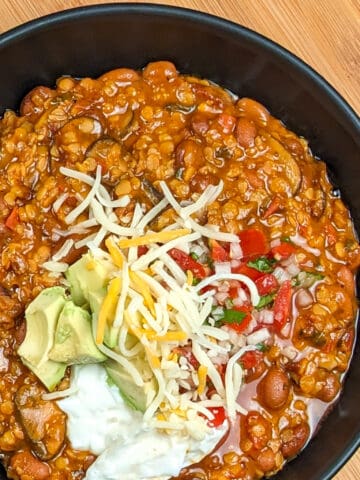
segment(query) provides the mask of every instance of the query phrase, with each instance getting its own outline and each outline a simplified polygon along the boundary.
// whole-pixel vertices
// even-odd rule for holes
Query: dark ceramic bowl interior
[[[24,25],[0,36],[0,115],[8,108],[16,109],[23,95],[36,85],[43,84],[52,86],[59,75],[66,74],[77,76],[96,76],[108,70],[121,66],[140,68],[150,61],[164,59],[172,60],[180,71],[208,78],[241,96],[250,96],[265,104],[274,115],[282,119],[286,125],[309,140],[312,150],[327,163],[335,186],[340,188],[342,197],[352,212],[356,230],[360,233],[360,122],[355,113],[324,79],[287,51],[256,33],[227,21],[193,11],[162,6],[134,4],[113,4],[76,9],[46,17]],[[300,455],[286,466],[284,470],[273,478],[277,480],[329,480],[360,445],[360,350],[358,341],[340,400],[327,417],[317,435]],[[0,479],[7,478],[3,472]]]

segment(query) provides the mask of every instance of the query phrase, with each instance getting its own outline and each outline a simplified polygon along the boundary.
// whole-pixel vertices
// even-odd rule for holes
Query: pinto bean
[[[284,457],[285,458],[295,457],[305,445],[305,444],[310,434],[310,428],[308,424],[304,422],[292,428],[285,428],[281,433],[281,438],[282,442],[281,450]]]
[[[337,375],[331,372],[326,375],[324,380],[323,385],[321,389],[316,396],[321,400],[325,402],[331,402],[336,396],[341,388],[341,384]]]
[[[239,100],[237,104],[238,109],[250,120],[254,121],[258,125],[265,126],[270,118],[270,114],[266,108],[258,102],[250,98],[244,97]]]
[[[15,472],[20,480],[48,480],[50,477],[50,469],[48,465],[40,461],[29,451],[22,451],[13,455],[11,459],[10,464],[11,469]]]
[[[27,116],[32,118],[36,118],[40,116],[44,108],[45,103],[48,99],[52,98],[56,95],[56,91],[43,86],[36,87],[27,94],[22,101],[20,107],[20,114],[23,116]]]
[[[245,148],[250,147],[254,145],[255,138],[257,134],[257,130],[255,124],[251,121],[246,118],[239,118],[236,125],[235,134],[237,141],[239,145]]]
[[[134,82],[140,78],[138,73],[134,70],[126,68],[115,69],[107,72],[98,78],[105,82],[113,82],[116,84],[121,84]]]
[[[259,383],[257,388],[258,398],[259,402],[266,408],[273,410],[277,410],[285,406],[289,397],[290,389],[290,381],[285,371],[278,367],[271,367],[265,376]]]
[[[192,167],[196,170],[202,165],[203,161],[203,149],[201,145],[195,141],[190,139],[186,139],[181,142],[177,147],[175,153],[175,169],[183,168],[187,169]]]
[[[347,266],[343,265],[339,268],[337,275],[338,280],[340,284],[344,286],[344,287],[348,292],[352,294],[353,293],[355,288],[354,275],[350,269]]]
[[[262,450],[256,460],[256,461],[260,468],[263,472],[269,472],[275,469],[276,467],[275,455],[273,451],[268,447],[266,447],[266,448]]]
[[[153,83],[164,83],[178,76],[178,73],[174,64],[168,61],[160,61],[154,62],[148,64],[143,71],[143,76],[144,80]]]
[[[218,182],[218,178],[215,174],[211,173],[201,174],[203,173],[197,173],[191,178],[191,182],[190,183],[192,191],[196,192],[197,193],[201,193],[205,190],[208,185],[216,185]]]
[[[191,128],[193,132],[199,135],[204,135],[208,130],[210,126],[209,119],[210,118],[200,113],[196,113],[192,116],[191,121]]]

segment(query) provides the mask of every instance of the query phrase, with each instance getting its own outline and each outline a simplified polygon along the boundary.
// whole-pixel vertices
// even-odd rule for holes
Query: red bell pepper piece
[[[291,305],[292,291],[291,280],[286,280],[281,286],[275,298],[274,305],[274,323],[275,329],[279,334],[289,317],[290,313]]]
[[[294,245],[290,243],[286,242],[281,242],[280,244],[272,248],[271,251],[272,255],[278,260],[281,260],[289,258],[292,254],[296,252],[296,249]]]
[[[244,263],[236,267],[232,267],[231,271],[233,272],[231,273],[237,273],[245,275],[252,279],[254,281],[264,275],[263,274],[263,273],[253,268],[248,266]]]
[[[11,230],[15,230],[19,222],[18,208],[19,207],[15,206],[7,218],[5,222],[5,226]]]
[[[195,260],[189,255],[182,251],[176,248],[172,248],[168,253],[178,264],[184,271],[190,270],[196,278],[201,279],[205,278],[207,275],[204,266],[200,263]]]
[[[233,306],[232,309],[245,314],[245,316],[241,321],[240,323],[234,322],[235,323],[226,322],[225,324],[230,328],[238,333],[243,333],[249,325],[252,319],[251,312],[250,314],[250,309],[245,306],[239,307],[237,307]]]
[[[215,240],[210,238],[209,243],[211,254],[211,259],[215,262],[226,262],[230,260],[229,252]]]
[[[223,424],[225,420],[226,416],[225,413],[225,409],[222,407],[208,407],[208,409],[214,416],[215,417],[211,420],[208,419],[207,423],[209,427],[213,427],[215,428]]]
[[[265,274],[255,280],[255,283],[257,287],[258,291],[261,296],[273,293],[278,289],[278,282],[276,278],[273,274]]]
[[[238,235],[240,239],[240,245],[243,253],[243,257],[251,257],[265,255],[269,252],[269,247],[268,242],[265,235],[261,230],[253,228],[254,229],[248,229],[241,232]]]
[[[148,247],[145,246],[145,245],[141,245],[137,247],[138,257],[140,257],[148,252]]]

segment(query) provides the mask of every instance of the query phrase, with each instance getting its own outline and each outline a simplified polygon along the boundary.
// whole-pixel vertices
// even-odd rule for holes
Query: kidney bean
[[[206,116],[200,113],[196,113],[192,116],[191,121],[191,128],[193,132],[199,135],[204,135],[208,130],[210,126],[209,123],[209,117]]]
[[[305,444],[310,434],[310,426],[304,422],[292,428],[285,428],[281,433],[281,438],[282,442],[281,451],[284,457],[284,458],[288,458],[293,457],[298,454]]]
[[[239,118],[237,122],[235,130],[235,134],[237,141],[242,147],[246,148],[250,147],[254,145],[254,141],[257,134],[257,130],[255,124],[251,121],[246,118]]]
[[[48,465],[40,461],[29,451],[21,451],[23,452],[16,453],[12,456],[10,463],[11,468],[14,470],[19,477],[20,480],[48,480],[50,477],[50,469]]]
[[[266,408],[273,410],[277,410],[285,406],[289,396],[290,390],[290,380],[286,373],[280,367],[271,367],[265,376],[259,383],[257,388],[258,398],[259,402]]]
[[[325,402],[331,402],[337,395],[340,389],[341,384],[336,374],[330,372],[326,376],[324,380],[323,386],[316,396],[321,400]]]

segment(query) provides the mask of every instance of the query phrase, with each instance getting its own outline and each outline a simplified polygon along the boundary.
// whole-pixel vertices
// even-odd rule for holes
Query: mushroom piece
[[[146,195],[152,204],[155,205],[159,203],[163,198],[163,196],[161,192],[160,193],[149,180],[145,178],[143,178],[141,184],[143,190]]]
[[[44,391],[41,387],[34,385],[23,385],[17,392],[15,398],[15,403],[17,408],[18,416],[26,434],[32,445],[32,449],[39,459],[44,460],[49,460],[58,454],[64,444],[66,427],[66,416],[53,401],[47,401],[42,399],[42,395]]]

